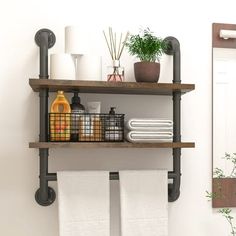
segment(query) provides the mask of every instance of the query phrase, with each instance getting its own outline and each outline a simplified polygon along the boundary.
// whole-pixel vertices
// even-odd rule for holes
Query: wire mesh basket
[[[71,113],[49,113],[49,141],[58,142],[120,142],[124,141],[124,114],[120,114],[82,113],[73,112]]]

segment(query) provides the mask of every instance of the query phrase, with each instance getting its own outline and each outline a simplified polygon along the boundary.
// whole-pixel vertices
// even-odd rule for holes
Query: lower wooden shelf
[[[30,142],[29,144],[29,148],[194,148],[196,143],[192,142],[171,142],[151,143],[140,143],[120,142]]]

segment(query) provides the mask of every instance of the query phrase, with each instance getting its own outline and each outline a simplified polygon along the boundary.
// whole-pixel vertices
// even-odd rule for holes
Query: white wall
[[[107,51],[101,30],[111,26],[118,29],[137,29],[141,26],[148,26],[162,37],[172,35],[179,39],[181,44],[182,60],[182,83],[196,83],[196,90],[182,97],[182,140],[196,141],[196,149],[182,149],[182,171],[181,196],[176,202],[169,204],[169,236],[190,236],[229,235],[229,229],[223,218],[212,210],[211,205],[205,198],[205,190],[210,190],[211,186],[211,27],[213,22],[228,23],[236,23],[235,10],[236,4],[234,0],[217,1],[159,1],[149,0],[137,2],[124,0],[114,1],[105,0],[95,1],[80,1],[76,0],[64,1],[52,1],[8,0],[1,4],[0,11],[0,94],[1,108],[0,125],[1,135],[0,176],[0,234],[7,236],[54,236],[58,236],[57,202],[48,207],[41,207],[34,202],[34,193],[38,186],[38,150],[28,149],[28,142],[38,140],[38,93],[33,93],[28,84],[28,78],[38,76],[38,48],[34,42],[34,35],[39,28],[48,28],[54,31],[57,37],[57,43],[49,52],[62,52],[64,43],[64,29],[66,25],[76,24],[86,27],[97,36],[96,43],[97,47],[106,57]],[[171,167],[171,150],[85,150],[50,150],[50,171],[66,169],[109,169],[113,170],[130,168],[137,169]],[[171,117],[171,98],[151,96],[83,95],[82,100],[85,104],[87,100],[101,100],[105,111],[111,105],[116,105],[119,112],[126,112],[128,116],[155,115],[162,117]],[[167,56],[163,61],[164,66],[160,82],[171,82],[171,75],[168,71],[171,67],[171,59]],[[126,55],[124,59],[127,73],[132,74],[132,59]],[[118,235],[117,231],[118,225],[113,223],[113,236]],[[112,182],[113,195],[116,196],[117,186]],[[117,208],[113,208],[113,218],[117,213]],[[56,190],[56,183],[50,183]],[[127,80],[134,80],[130,75]]]

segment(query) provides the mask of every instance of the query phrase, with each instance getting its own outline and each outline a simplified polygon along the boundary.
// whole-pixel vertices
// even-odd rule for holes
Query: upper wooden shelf
[[[151,143],[140,143],[120,142],[33,142],[29,143],[29,148],[193,148],[195,147],[195,143],[191,142],[171,142]]]
[[[41,79],[29,79],[29,83],[33,91],[37,92],[41,89],[46,88],[51,92],[55,92],[59,90],[62,90],[66,92],[70,92],[77,91],[80,93],[91,93],[114,94],[133,94],[154,95],[171,95],[175,92],[179,91],[183,94],[191,91],[195,89],[195,85],[193,84],[156,83],[148,83],[126,82],[117,82],[95,81],[90,81],[68,80],[63,80]]]

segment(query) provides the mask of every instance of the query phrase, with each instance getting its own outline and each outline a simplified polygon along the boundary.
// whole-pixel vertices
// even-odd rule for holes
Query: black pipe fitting
[[[35,41],[36,43],[40,48],[40,71],[39,78],[43,78],[45,79],[49,77],[48,74],[48,49],[54,46],[56,39],[55,35],[51,30],[47,29],[41,29],[36,33],[35,37]]]
[[[168,44],[167,50],[166,48],[165,52],[168,55],[173,55],[173,83],[181,83],[181,79],[180,73],[181,75],[180,56],[180,45],[179,41],[175,38],[171,36],[167,37],[163,40]]]
[[[40,180],[39,184],[39,188],[35,194],[35,198],[38,203],[43,206],[47,206],[53,203],[56,197],[55,191],[48,186],[48,160],[49,152],[47,148],[40,148],[39,151],[40,161],[39,159],[40,173],[39,180]],[[41,29],[36,33],[35,38],[35,43],[39,46],[40,50],[40,68],[39,79],[48,79],[49,75],[48,74],[48,49],[52,47],[55,44],[56,38],[53,32],[47,29]],[[39,142],[48,142],[48,89],[41,89],[39,93],[40,101],[40,127]]]
[[[175,178],[173,178],[173,183],[168,184],[168,200],[171,202],[177,200],[180,194],[180,190],[181,170],[181,148],[175,148],[177,149],[173,149],[173,173],[175,174]],[[167,50],[164,52],[169,55],[173,55],[173,83],[181,83],[181,66],[180,49],[180,45],[179,41],[175,38],[171,36],[164,39],[167,43],[168,45]],[[181,142],[181,122],[180,124],[181,116],[180,112],[181,110],[181,92],[178,91],[173,93],[173,124],[174,122],[173,131],[173,142]]]

